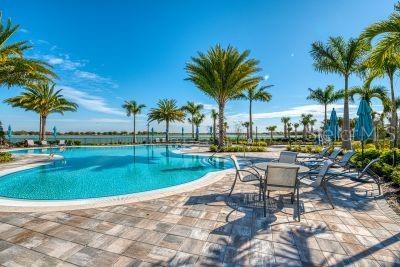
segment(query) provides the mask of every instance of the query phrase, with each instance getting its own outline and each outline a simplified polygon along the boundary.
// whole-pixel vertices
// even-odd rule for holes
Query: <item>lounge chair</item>
[[[323,189],[332,208],[334,209],[334,205],[333,205],[331,197],[329,194],[327,186],[328,180],[333,177],[335,177],[339,175],[338,173],[330,173],[329,170],[332,166],[334,163],[330,160],[326,160],[321,168],[318,172],[315,172],[311,171],[300,179],[300,183],[317,188],[321,186]],[[310,178],[304,178],[308,176]]]
[[[346,170],[349,171],[350,171],[353,166],[354,168],[354,165],[350,162],[351,158],[355,155],[355,151],[354,150],[350,150],[346,152],[340,160],[334,163],[333,167],[341,167]]]
[[[29,139],[27,139],[26,142],[26,146],[28,147],[32,147],[36,146],[33,140]]]
[[[297,196],[297,213],[300,221],[299,210],[300,212],[299,203],[299,189],[297,176],[298,176],[299,167],[292,164],[284,164],[280,163],[275,165],[273,164],[269,164],[266,170],[265,179],[265,183],[263,187],[264,212],[264,216],[266,216],[266,198],[269,198],[269,191],[276,191],[285,192],[291,194],[291,201],[293,204],[295,193]]]
[[[65,140],[59,140],[58,145],[61,146],[65,146],[66,145]]]
[[[248,165],[246,169],[242,169],[240,166],[236,156],[235,155],[231,155],[230,157],[234,164],[236,171],[235,177],[229,195],[230,197],[232,193],[236,184],[238,178],[241,182],[248,183],[254,183],[255,187],[259,185],[259,197],[261,201],[262,187],[263,187],[262,180],[262,176],[257,170],[255,167],[249,166]]]
[[[304,165],[310,168],[311,169],[315,169],[323,165],[324,161],[329,160],[333,162],[335,162],[340,153],[343,151],[341,148],[337,147],[335,147],[330,155],[326,158],[311,160],[300,162]]]
[[[48,146],[48,144],[46,140],[41,140],[40,143],[41,146]]]
[[[311,159],[322,159],[327,156],[329,149],[329,147],[326,147],[322,149],[319,153],[315,155],[305,156],[298,156],[298,158]]]
[[[381,195],[381,184],[383,184],[383,181],[381,177],[375,173],[372,169],[373,165],[379,161],[380,159],[381,158],[377,158],[373,160],[362,169],[361,172],[357,172],[358,175],[356,176],[357,177],[345,175],[351,179],[360,182],[368,182],[368,179],[371,178],[376,183],[378,187],[379,195]]]

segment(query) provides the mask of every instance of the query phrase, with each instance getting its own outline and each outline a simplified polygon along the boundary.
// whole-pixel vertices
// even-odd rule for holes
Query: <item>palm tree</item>
[[[241,53],[235,48],[229,46],[225,49],[218,45],[209,49],[206,54],[199,52],[197,57],[192,57],[190,62],[186,64],[186,70],[188,74],[187,80],[192,81],[198,88],[217,102],[219,110],[218,112],[219,118],[219,134],[218,147],[224,147],[224,112],[226,104],[229,100],[235,99],[239,95],[246,89],[257,85],[263,77],[254,75],[260,70],[258,67],[259,62],[254,59],[249,59],[250,50],[246,50]]]
[[[216,130],[217,122],[218,114],[216,110],[214,109],[212,109],[211,112],[211,117],[213,121],[213,142],[215,145],[216,141]]]
[[[192,138],[194,138],[194,126],[193,119],[196,114],[200,113],[203,108],[203,105],[201,104],[197,104],[194,102],[188,101],[187,104],[182,107],[182,110],[188,113],[191,117],[189,121],[191,123],[192,129]]]
[[[372,99],[375,98],[379,99],[382,103],[383,104],[387,103],[388,99],[387,90],[382,86],[371,86],[369,82],[367,82],[362,85],[364,86],[353,87],[349,92],[352,99],[355,95],[359,95],[360,97],[368,102],[368,104],[371,104]]]
[[[299,123],[295,123],[293,124],[295,131],[295,139],[297,139],[297,130],[300,125]]]
[[[303,126],[303,138],[305,138],[306,137],[309,130],[308,127],[309,129],[310,122],[312,119],[312,114],[301,114],[301,117],[300,122]]]
[[[310,93],[307,99],[312,100],[313,100],[324,106],[324,128],[326,127],[327,123],[327,106],[334,103],[343,97],[341,93],[335,92],[334,87],[333,85],[327,85],[324,89],[318,88],[314,90],[310,88],[309,89]]]
[[[63,115],[65,111],[76,111],[78,106],[78,105],[65,99],[61,93],[63,89],[55,90],[55,84],[43,83],[37,84],[31,84],[27,87],[25,92],[18,96],[7,99],[4,101],[14,107],[18,107],[23,108],[26,110],[33,111],[39,114],[40,118],[39,136],[41,141],[45,139],[46,125],[46,120],[50,113],[59,113]]]
[[[278,126],[272,125],[274,126],[269,126],[265,129],[268,129],[266,130],[270,132],[270,143],[272,143],[273,139],[273,133],[276,131],[277,127]]]
[[[136,143],[136,115],[140,114],[142,111],[146,106],[143,104],[139,104],[135,101],[134,100],[130,101],[125,101],[125,104],[122,105],[122,109],[123,108],[126,110],[128,118],[129,116],[133,116],[133,143]]]
[[[55,78],[57,76],[50,70],[50,66],[43,62],[38,60],[24,58],[24,53],[33,47],[28,45],[28,41],[9,42],[14,38],[14,34],[18,31],[20,25],[12,25],[10,18],[4,26],[2,20],[2,15],[0,12],[0,86],[4,85],[9,87],[14,86],[25,86],[31,83],[38,82],[49,82],[51,78]]]
[[[241,124],[243,125],[242,126],[246,128],[246,139],[249,139],[249,133],[250,123],[249,122],[245,122]]]
[[[355,73],[359,73],[361,70],[360,66],[368,48],[365,42],[360,39],[350,39],[346,42],[342,37],[330,37],[327,44],[320,42],[313,42],[310,53],[314,61],[314,67],[318,72],[332,73],[336,73],[344,77],[344,105],[343,116],[342,145],[346,150],[351,148],[350,124],[349,115],[349,96],[348,92],[349,86],[348,84],[350,76]]]
[[[237,96],[237,99],[249,100],[249,121],[250,125],[249,130],[249,134],[248,138],[253,139],[253,130],[252,126],[253,122],[252,117],[252,105],[253,101],[269,102],[272,98],[272,95],[268,92],[264,91],[268,88],[272,87],[274,85],[270,85],[258,87],[258,85],[254,85],[246,90],[241,94]]]
[[[203,114],[197,113],[193,118],[188,122],[190,122],[196,126],[196,141],[200,140],[199,139],[199,128],[200,124],[204,121],[205,115]]]
[[[284,125],[284,138],[287,138],[287,128],[288,124],[290,121],[290,117],[283,117],[282,116],[281,121]]]
[[[156,121],[159,123],[163,121],[167,122],[166,123],[166,140],[168,143],[169,139],[169,126],[170,122],[176,122],[174,121],[182,122],[184,121],[185,113],[181,109],[177,107],[176,100],[172,99],[160,99],[157,104],[157,108],[154,108],[150,109],[150,111],[148,115],[148,120],[149,122]]]
[[[309,124],[311,129],[310,130],[313,135],[314,133],[314,126],[317,121],[316,119],[310,119]]]

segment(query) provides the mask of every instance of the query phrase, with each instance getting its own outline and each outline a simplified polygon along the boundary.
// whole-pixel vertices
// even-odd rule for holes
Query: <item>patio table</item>
[[[260,163],[253,164],[255,165],[253,166],[260,170],[265,171],[266,171],[267,167],[272,165],[273,166],[295,166],[299,167],[299,171],[298,172],[299,174],[303,174],[309,172],[310,170],[311,169],[303,165],[293,164],[282,163],[274,162],[262,162]]]

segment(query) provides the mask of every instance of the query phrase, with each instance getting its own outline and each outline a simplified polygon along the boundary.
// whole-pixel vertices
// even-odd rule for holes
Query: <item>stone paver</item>
[[[228,194],[234,176],[231,172],[214,184],[189,192],[138,203],[92,209],[37,213],[0,213],[0,265],[5,266],[57,266],[160,266],[308,266],[312,265],[333,266],[400,266],[400,224],[384,213],[371,194],[377,191],[374,185],[367,183],[359,183],[343,178],[332,180],[329,189],[334,199],[335,209],[331,209],[325,199],[325,195],[318,189],[303,187],[300,194],[302,214],[300,223],[293,218],[293,207],[289,197],[282,197],[272,193],[268,203],[267,217],[263,217],[262,204],[257,201],[257,189],[253,185],[238,183],[231,198]]]

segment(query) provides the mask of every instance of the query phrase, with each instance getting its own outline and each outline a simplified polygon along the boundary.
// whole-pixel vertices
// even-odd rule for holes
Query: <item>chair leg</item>
[[[327,188],[326,182],[323,182],[322,186],[324,190],[326,195],[329,202],[332,207],[333,210],[335,208],[333,204],[332,200]]]
[[[298,220],[300,223],[300,211],[299,196],[299,187],[297,187],[297,210]]]
[[[235,178],[230,191],[229,195],[230,197],[232,193],[235,186],[238,175],[238,173],[236,173]]]
[[[294,202],[294,193],[292,193],[291,196],[291,204],[295,203]]]

